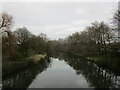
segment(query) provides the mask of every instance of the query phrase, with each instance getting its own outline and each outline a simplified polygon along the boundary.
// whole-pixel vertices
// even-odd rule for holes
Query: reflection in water
[[[32,81],[36,78],[37,74],[41,73],[42,72],[48,68],[51,62],[51,60],[49,59],[44,59],[46,60],[41,60],[38,65],[34,65],[21,71],[18,73],[14,74],[4,77],[3,78],[2,82],[3,86],[1,87],[6,88],[28,88]]]
[[[71,87],[87,87],[104,88],[112,88],[110,87],[116,88],[120,87],[120,74],[116,74],[109,70],[101,68],[94,63],[89,61],[84,60],[84,58],[82,58],[70,55],[63,53],[56,53],[56,52],[51,55],[51,59],[41,60],[39,64],[35,66],[27,68],[26,69],[21,71],[18,73],[10,75],[6,77],[3,77],[3,88],[12,87],[16,88],[23,87],[21,88],[36,87],[47,87],[45,88],[54,87]],[[48,69],[47,70],[47,71],[44,70]],[[46,72],[43,72],[44,71]],[[42,72],[44,73],[41,73]]]
[[[85,78],[81,75],[77,76],[79,75],[76,75],[74,69],[72,69],[69,65],[64,62],[66,61],[60,61],[59,59],[51,58],[52,61],[51,66],[51,67],[47,69],[48,70],[43,72],[43,73],[37,75],[36,79],[33,81],[29,87],[30,88],[85,88],[89,87],[89,86]]]
[[[120,74],[116,74],[109,70],[104,69],[98,66],[94,63],[89,61],[87,61],[82,58],[76,57],[77,56],[68,55],[64,53],[53,53],[52,57],[59,58],[57,59],[66,61],[66,63],[70,65],[76,72],[77,75],[82,74],[85,78],[89,84],[90,86],[88,87],[103,88],[117,88],[119,87],[120,89]]]

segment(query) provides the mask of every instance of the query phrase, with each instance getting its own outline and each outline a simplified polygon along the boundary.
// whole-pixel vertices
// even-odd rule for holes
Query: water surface
[[[94,88],[120,88],[120,74],[114,72],[108,69],[105,69],[99,66],[92,62],[86,60],[82,58],[62,53],[56,53],[52,55],[48,59],[42,60],[40,61],[38,65],[34,65],[27,68],[18,72],[18,73],[11,74],[8,76],[3,77],[3,82],[2,80],[3,86],[3,88],[11,87],[12,88],[21,88],[19,87],[26,88],[89,88],[87,87]]]
[[[83,76],[81,75],[76,75],[76,74],[73,68],[71,67],[63,61],[59,61],[59,59],[57,59],[51,58],[52,62],[51,63],[51,67],[50,67],[45,71],[44,71],[40,74],[37,75],[35,80],[33,80],[33,81],[29,87],[30,88],[37,88],[35,87],[40,88],[68,88],[66,87],[71,88],[76,88],[83,87],[81,88],[89,87],[87,82]]]

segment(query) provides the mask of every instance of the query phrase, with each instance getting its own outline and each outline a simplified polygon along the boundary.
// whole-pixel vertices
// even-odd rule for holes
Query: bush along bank
[[[43,54],[38,54],[28,57],[22,59],[17,61],[10,61],[9,59],[9,63],[7,59],[6,63],[4,60],[2,67],[2,76],[7,75],[7,74],[21,70],[24,68],[29,67],[27,66],[31,66],[37,64],[42,60],[46,59],[47,58],[47,54],[41,55]]]

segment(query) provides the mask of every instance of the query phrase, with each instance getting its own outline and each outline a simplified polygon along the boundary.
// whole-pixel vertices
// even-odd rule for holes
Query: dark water
[[[34,65],[21,71],[20,71],[17,73],[12,74],[8,76],[3,77],[3,82],[2,80],[3,86],[3,88],[10,88],[8,87],[15,88],[53,88],[89,88],[87,87],[96,88],[120,88],[120,74],[117,74],[109,70],[101,68],[94,63],[89,61],[87,61],[82,58],[70,55],[68,55],[61,53],[54,53],[50,58],[43,60],[40,61],[38,65]]]

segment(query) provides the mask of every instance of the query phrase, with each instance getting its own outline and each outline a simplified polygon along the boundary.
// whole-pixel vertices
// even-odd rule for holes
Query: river
[[[103,68],[99,66],[92,62],[88,61],[83,58],[82,58],[75,56],[62,53],[55,53],[48,58],[49,59],[41,60],[38,65],[33,65],[18,72],[11,74],[7,76],[3,77],[2,83],[3,89],[6,88],[26,88],[24,89],[31,88],[120,88],[120,74],[118,73],[116,73],[108,69]]]

